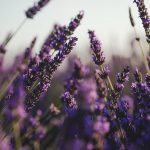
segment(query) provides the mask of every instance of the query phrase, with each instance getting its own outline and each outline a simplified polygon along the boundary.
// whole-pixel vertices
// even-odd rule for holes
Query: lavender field
[[[9,46],[12,41],[15,48],[20,43],[16,40],[19,33],[25,30],[25,25],[30,21],[32,22],[38,15],[43,13],[47,6],[56,0],[38,0],[24,11],[24,16],[20,25],[16,26],[16,30],[9,32],[0,42],[0,150],[150,150],[150,22],[149,9],[144,0],[131,0],[133,6],[125,11],[128,15],[129,27],[132,32],[124,43],[129,43],[123,48],[127,50],[122,53],[116,50],[116,54],[112,52],[109,59],[105,56],[105,48],[95,29],[93,28],[86,31],[88,42],[82,42],[86,48],[86,53],[78,54],[77,45],[80,37],[77,37],[76,32],[82,26],[84,28],[83,20],[87,18],[85,10],[79,10],[68,23],[61,24],[54,22],[43,40],[42,46],[36,50],[39,36],[33,36],[29,44],[25,45],[24,52],[16,51],[15,59],[6,57],[8,53],[11,57],[13,53]],[[139,17],[135,19],[133,14],[132,7],[136,7],[136,12]],[[140,30],[137,21],[142,25]],[[130,53],[127,57],[123,57],[126,53]],[[115,51],[116,47],[110,46]],[[40,24],[42,30],[43,21]],[[115,39],[111,40],[112,45]],[[2,27],[0,31],[4,31]],[[141,34],[141,29],[144,34]]]

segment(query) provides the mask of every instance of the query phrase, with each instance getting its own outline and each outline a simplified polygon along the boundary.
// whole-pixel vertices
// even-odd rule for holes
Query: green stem
[[[19,124],[20,123],[16,122],[14,123],[13,124],[13,130],[16,144],[16,149],[19,150],[19,149],[21,146],[20,133]]]
[[[112,83],[109,76],[107,76],[107,79],[110,85],[112,92],[114,89]]]
[[[114,90],[112,83],[108,74],[107,79],[109,84],[112,91]],[[105,69],[105,68],[102,64],[101,67],[102,71],[106,70]]]
[[[144,50],[140,41],[138,42],[139,44],[139,46],[141,50],[144,62],[146,69],[147,72],[150,76],[150,72],[147,59],[144,53]]]
[[[33,84],[29,90],[28,90],[27,94],[28,94],[32,93],[34,89],[38,86],[39,82],[40,82],[38,78]]]
[[[13,82],[17,77],[19,74],[19,72],[15,73],[17,74],[14,74],[12,78],[10,78],[12,79],[5,82],[4,83],[0,89],[0,102],[2,100],[6,93],[9,88]]]
[[[147,73],[150,75],[150,69],[149,68],[147,59],[144,53],[144,51],[141,41],[139,40],[141,39],[137,40],[141,51],[144,63]],[[134,30],[136,38],[138,38],[138,35],[136,31],[136,28],[134,26]]]
[[[40,142],[36,141],[34,143],[34,149],[36,150],[40,150]]]
[[[118,119],[117,118],[117,122],[120,135],[124,141],[125,137],[121,127]],[[114,91],[114,87],[113,86],[109,76],[107,76],[107,80],[109,84],[112,91]],[[100,66],[103,72],[105,69],[103,65]],[[115,113],[117,112],[115,111],[114,109]],[[106,85],[107,85],[107,84],[106,83]]]
[[[12,39],[13,38],[15,37],[18,32],[22,27],[25,23],[27,19],[26,17],[17,28],[11,36],[4,44],[5,47]]]

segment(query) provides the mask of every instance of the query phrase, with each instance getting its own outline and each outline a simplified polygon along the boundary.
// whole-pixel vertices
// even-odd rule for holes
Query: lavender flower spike
[[[91,49],[93,50],[93,61],[96,63],[94,64],[101,65],[105,62],[105,58],[103,54],[103,51],[101,49],[101,45],[100,41],[96,38],[95,33],[95,32],[90,30],[88,31],[91,45]]]
[[[140,17],[142,21],[143,26],[145,30],[146,35],[148,43],[150,43],[150,18],[148,14],[147,8],[145,7],[144,0],[134,0],[133,2],[137,4],[138,9]]]
[[[47,2],[50,2],[50,0],[41,0],[35,4],[34,5],[34,6],[29,8],[25,13],[26,17],[32,19],[33,19],[33,18],[37,13],[39,11],[45,6],[49,3]]]
[[[62,62],[71,51],[76,44],[77,38],[75,37],[73,37],[69,39],[68,43],[66,43],[63,47],[56,55],[53,59],[49,56],[39,63],[39,65],[37,69],[41,71],[41,73],[39,75],[39,81],[38,85],[33,91],[33,92],[28,95],[27,94],[26,101],[27,99],[26,103],[28,107],[28,110],[31,109],[40,98],[40,97],[43,93],[47,91],[50,86],[51,80],[53,76],[54,72],[55,72]]]

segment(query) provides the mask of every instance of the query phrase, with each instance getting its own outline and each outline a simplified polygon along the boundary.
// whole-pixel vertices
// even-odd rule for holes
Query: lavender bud
[[[33,18],[37,13],[39,11],[44,7],[51,1],[49,0],[39,0],[39,2],[35,3],[34,6],[29,8],[25,13],[26,17],[32,19],[33,19]]]
[[[135,81],[139,83],[143,82],[142,81],[142,75],[136,67],[136,69],[134,75]]]
[[[62,102],[64,102],[65,103],[67,108],[76,109],[78,108],[76,107],[78,107],[76,102],[74,98],[69,92],[65,92],[63,96],[61,98]]]
[[[140,17],[142,21],[143,27],[144,27],[147,39],[148,44],[150,41],[150,18],[148,14],[147,8],[145,7],[144,0],[134,0],[133,3],[134,1],[137,5]]]
[[[93,57],[93,61],[96,63],[94,64],[101,65],[105,62],[105,58],[103,54],[103,51],[101,49],[101,45],[100,41],[96,38],[94,31],[89,30],[89,32],[88,30],[90,40],[91,46],[90,46],[92,51]]]
[[[129,76],[128,78],[129,72],[129,66],[125,67],[127,68],[124,68],[122,73],[118,73],[117,78],[117,82],[122,84],[123,83],[126,81],[128,81]]]
[[[72,31],[73,33],[75,29],[80,25],[80,21],[81,21],[84,15],[84,11],[80,11],[78,15],[71,21],[68,27],[68,31],[67,32],[68,34],[72,34]]]

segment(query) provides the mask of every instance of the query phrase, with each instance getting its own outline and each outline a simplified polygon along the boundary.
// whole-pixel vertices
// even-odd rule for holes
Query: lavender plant
[[[55,25],[51,33],[47,37],[40,50],[35,56],[32,56],[32,50],[36,41],[35,37],[23,54],[17,57],[15,62],[9,70],[5,71],[0,68],[1,75],[0,80],[0,150],[43,150],[47,149],[58,150],[130,150],[150,150],[150,87],[149,58],[147,61],[145,53],[143,56],[146,69],[145,73],[140,72],[138,68],[134,67],[134,72],[130,69],[129,64],[123,64],[122,68],[122,72],[116,74],[116,79],[110,75],[112,71],[107,67],[103,50],[102,49],[102,44],[96,36],[95,32],[89,29],[88,33],[90,42],[90,51],[93,57],[93,61],[96,66],[91,68],[89,66],[82,64],[81,60],[77,58],[74,61],[71,74],[67,76],[62,93],[58,98],[53,101],[48,101],[46,97],[55,72],[62,63],[71,52],[76,45],[77,39],[73,34],[76,29],[79,26],[84,14],[82,10],[70,22],[68,26]],[[149,17],[143,0],[133,0],[137,5],[138,9],[146,34],[147,40],[149,44]],[[41,0],[26,11],[26,17],[32,19],[50,0]],[[129,15],[132,27],[135,27],[135,22],[131,13],[131,9],[129,9]],[[142,49],[140,38],[137,34],[136,30],[134,30],[136,34],[136,39],[139,45]],[[4,57],[5,49],[1,45],[0,52]],[[125,94],[125,86],[129,87],[129,91],[128,95]],[[5,43],[11,39],[9,34]],[[51,87],[54,93],[56,91]],[[134,76],[131,79],[130,75]],[[128,82],[131,82],[130,87]],[[0,62],[3,63],[2,58]]]

